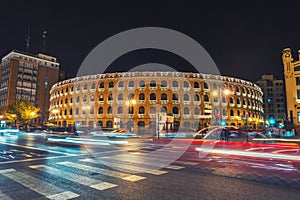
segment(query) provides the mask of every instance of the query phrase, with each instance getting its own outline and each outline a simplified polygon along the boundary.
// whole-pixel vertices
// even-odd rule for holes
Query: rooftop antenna
[[[45,52],[46,43],[46,39],[47,31],[45,31],[47,30],[43,31],[42,38],[43,38],[42,51]]]
[[[28,52],[30,45],[30,28],[28,25],[27,30],[27,32],[25,36],[26,46],[26,52]]]

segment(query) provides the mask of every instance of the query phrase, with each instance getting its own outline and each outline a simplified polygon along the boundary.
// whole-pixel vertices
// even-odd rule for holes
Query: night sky
[[[166,1],[158,3],[151,1],[139,1],[139,3],[131,3],[124,1],[109,3],[105,1],[54,1],[5,1],[1,2],[0,21],[0,57],[14,49],[25,51],[25,37],[28,27],[30,27],[30,44],[29,53],[36,54],[42,50],[42,32],[47,29],[46,53],[57,57],[62,67],[69,77],[75,76],[83,60],[92,49],[105,39],[118,33],[129,29],[141,27],[162,27],[172,29],[183,33],[191,37],[205,48],[217,65],[222,75],[237,77],[247,80],[254,81],[258,80],[262,74],[273,74],[278,78],[282,78],[282,72],[281,53],[284,48],[291,47],[295,58],[300,44],[300,4],[295,1],[286,1],[267,3],[248,1],[239,1],[235,2],[227,1],[210,1],[210,3],[203,1],[197,4],[185,3],[176,3],[172,1]],[[126,71],[135,66],[147,63],[161,63],[175,68],[180,71],[189,71],[190,67],[188,62],[180,57],[171,53],[160,50],[138,50],[124,55],[111,64],[107,71]]]

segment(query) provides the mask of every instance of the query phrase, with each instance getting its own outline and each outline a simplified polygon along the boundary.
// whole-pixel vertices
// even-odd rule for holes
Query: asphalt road
[[[300,199],[300,178],[298,161],[285,159],[263,158],[231,154],[226,155],[214,152],[200,158],[197,151],[192,151],[199,145],[193,144],[177,159],[170,163],[166,161],[181,150],[179,143],[170,145],[166,142],[136,139],[130,140],[125,139],[108,141],[100,141],[99,145],[74,143],[58,141],[50,142],[40,135],[19,135],[0,135],[0,199],[141,199]]]

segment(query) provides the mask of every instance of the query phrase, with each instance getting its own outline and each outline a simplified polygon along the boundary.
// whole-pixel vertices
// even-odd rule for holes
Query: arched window
[[[185,81],[184,82],[184,88],[189,88],[190,86],[189,87],[189,82]]]
[[[223,112],[223,116],[227,116],[227,110],[225,109],[223,109],[222,114]]]
[[[236,86],[236,92],[239,93],[240,91],[240,87],[238,86]]]
[[[161,100],[167,100],[167,94],[166,93],[162,93],[161,96]]]
[[[77,87],[77,91],[80,91],[80,85],[78,83]]]
[[[194,115],[200,115],[200,110],[197,106],[194,110]]]
[[[145,100],[145,94],[144,93],[140,93],[139,96],[139,100]]]
[[[226,103],[226,99],[223,95],[222,99],[222,103]]]
[[[172,83],[172,87],[178,87],[178,82],[177,81],[173,81]]]
[[[76,108],[76,115],[80,114],[79,113],[79,108]]]
[[[105,95],[101,94],[99,96],[99,101],[104,101],[104,96]]]
[[[115,82],[111,81],[109,83],[109,88],[113,88],[114,87],[114,83]]]
[[[208,95],[204,95],[204,102],[209,102],[209,96]]]
[[[151,80],[150,82],[150,86],[151,88],[155,88],[156,86],[156,81],[155,80]]]
[[[107,110],[107,114],[112,114],[112,107],[110,105]]]
[[[118,114],[123,114],[123,108],[124,107],[120,106],[118,108]]]
[[[113,123],[111,122],[113,121],[107,121],[106,124],[107,129],[108,128],[112,128]]]
[[[99,107],[98,110],[98,114],[103,114],[103,107]]]
[[[204,82],[204,89],[209,89],[209,84],[206,82]]]
[[[185,107],[184,110],[184,114],[190,114],[189,108],[187,107]]]
[[[123,100],[123,94],[119,93],[121,94],[118,94],[118,100]]]
[[[104,82],[100,82],[99,88],[102,89],[104,88]]]
[[[76,100],[77,103],[80,102],[80,96],[78,96],[77,95]]]
[[[161,80],[161,87],[163,88],[167,88],[167,81],[163,80],[162,82]]]
[[[240,103],[240,99],[238,98],[236,99],[238,106]]]
[[[213,89],[218,89],[218,87],[216,83],[214,81],[213,85]]]
[[[84,85],[83,89],[86,90],[87,90],[87,84],[84,84]]]
[[[67,109],[64,110],[64,115],[67,115]]]
[[[152,101],[156,100],[156,94],[155,93],[151,93],[150,96],[150,100]]]
[[[246,106],[246,102],[245,99],[242,100],[244,106],[245,104]]]
[[[134,81],[130,80],[132,81],[129,81],[128,86],[129,87],[131,88],[134,87]]]
[[[122,81],[118,82],[118,86],[119,88],[123,88],[124,87],[124,83],[125,82]]]
[[[108,97],[108,101],[112,101],[113,99],[113,98],[112,94],[109,94]]]
[[[167,108],[164,106],[161,107],[161,112],[167,112]]]
[[[194,88],[201,88],[199,86],[199,82],[194,82]]]
[[[237,116],[240,116],[241,112],[240,114],[240,110],[237,110]]]
[[[101,127],[103,127],[103,121],[98,121],[98,125]]]
[[[72,108],[70,108],[69,113],[69,115],[72,115]]]
[[[140,114],[144,114],[145,112],[145,108],[142,106],[140,106],[138,112]]]
[[[145,122],[143,121],[139,121],[138,123],[138,127],[145,127]]]
[[[172,110],[173,114],[179,114],[179,110],[178,107],[173,107]]]
[[[145,86],[145,81],[142,80],[139,82],[139,86],[140,88],[144,88]]]
[[[233,97],[230,97],[230,104],[233,104],[234,102],[234,101]]]
[[[65,104],[69,103],[68,102],[68,98],[65,99]]]
[[[230,110],[230,116],[234,116],[234,110]]]
[[[200,98],[198,94],[195,94],[194,97],[194,101],[200,101]]]
[[[179,97],[178,99],[178,94],[174,93],[172,95],[172,100],[174,101],[178,101]]]
[[[91,89],[95,89],[95,83],[92,83],[91,88]]]
[[[184,101],[189,101],[189,95],[188,94],[184,94]]]

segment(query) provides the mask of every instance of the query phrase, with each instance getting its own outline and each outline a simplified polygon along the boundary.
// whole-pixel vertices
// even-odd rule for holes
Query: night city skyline
[[[284,48],[290,47],[295,56],[300,45],[297,10],[295,10],[297,2],[272,4],[254,3],[242,5],[235,3],[217,4],[209,3],[194,5],[189,4],[181,5],[172,2],[157,4],[127,4],[121,2],[108,4],[84,3],[74,3],[70,5],[66,3],[47,2],[28,1],[30,2],[13,1],[4,3],[1,14],[1,24],[2,30],[0,34],[0,56],[4,56],[14,49],[25,51],[25,36],[30,28],[30,42],[29,53],[36,54],[42,51],[42,32],[47,31],[46,49],[45,53],[52,55],[58,58],[62,68],[67,73],[68,77],[75,76],[77,71],[83,60],[94,47],[109,37],[126,30],[134,28],[151,26],[169,28],[183,33],[193,38],[205,48],[217,65],[222,75],[232,76],[256,82],[264,74],[273,74],[277,78],[282,79],[283,69],[281,58],[281,53]],[[185,60],[173,54],[159,50],[141,50],[128,53],[113,62],[108,71],[126,71],[135,66],[146,63],[160,63],[175,67],[179,71],[188,71],[191,67]],[[13,8],[16,14],[11,15],[8,8]]]

